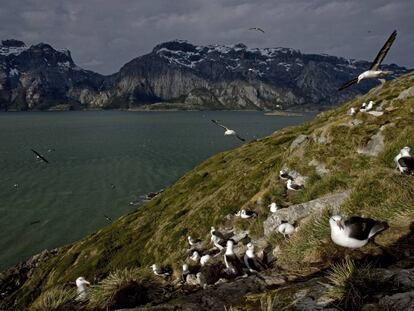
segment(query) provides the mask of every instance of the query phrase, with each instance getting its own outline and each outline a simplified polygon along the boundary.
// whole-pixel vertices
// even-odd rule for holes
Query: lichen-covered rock
[[[270,236],[276,229],[280,225],[282,221],[287,221],[291,223],[302,219],[308,216],[316,211],[320,211],[328,207],[332,208],[334,210],[336,209],[349,197],[350,193],[349,191],[345,191],[327,195],[317,199],[304,203],[293,205],[287,208],[281,209],[269,216],[263,223],[264,231],[265,236]]]
[[[377,156],[384,148],[384,137],[382,133],[378,132],[377,134],[373,135],[365,147],[360,147],[357,151],[358,153],[363,154],[370,156]]]

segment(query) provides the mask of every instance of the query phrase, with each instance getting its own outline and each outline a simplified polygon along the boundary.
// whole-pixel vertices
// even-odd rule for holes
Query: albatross
[[[76,300],[81,301],[86,300],[88,295],[88,290],[87,286],[90,286],[90,282],[89,282],[83,277],[78,277],[76,280],[77,291],[77,295]]]
[[[331,217],[329,221],[331,232],[331,238],[334,243],[340,246],[351,248],[358,248],[362,247],[368,243],[369,239],[378,233],[388,228],[388,225],[384,222],[378,222],[372,219],[368,218],[357,217],[355,216],[348,219],[344,221],[343,216],[337,215]]]
[[[252,27],[247,30],[253,30],[258,31],[264,33],[266,32],[261,28],[259,27]]]
[[[216,120],[211,120],[213,123],[224,129],[225,129],[224,135],[229,136],[234,136],[238,138],[240,140],[244,142],[245,140],[245,139],[239,136],[234,130],[230,129],[223,125],[217,122],[219,121]]]
[[[38,159],[39,159],[46,163],[49,163],[49,161],[39,153],[35,150],[33,149],[30,150],[35,154],[36,154],[37,158]]]
[[[235,242],[231,239],[227,241],[226,250],[225,254],[224,255],[224,260],[226,268],[226,272],[233,275],[238,275],[242,274],[243,270],[242,264],[240,260],[235,253],[234,254],[233,247]]]
[[[394,30],[372,63],[369,69],[362,73],[357,77],[347,82],[341,86],[338,90],[339,91],[343,90],[356,83],[358,83],[362,80],[367,79],[381,79],[392,73],[392,71],[379,70],[379,67],[387,54],[390,48],[395,40],[398,32]]]
[[[249,269],[250,272],[258,272],[263,270],[266,268],[258,261],[254,251],[254,244],[250,242],[247,245],[247,249],[244,256],[244,262],[245,266]]]
[[[398,170],[402,173],[409,174],[414,174],[414,158],[410,155],[411,148],[407,146],[400,150],[400,153],[395,157],[395,161],[397,165]]]

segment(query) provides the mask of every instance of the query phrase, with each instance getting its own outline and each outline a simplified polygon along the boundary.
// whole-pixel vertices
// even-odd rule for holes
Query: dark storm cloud
[[[70,49],[76,63],[83,67],[103,73],[115,72],[126,62],[137,56],[147,53],[158,43],[174,39],[185,39],[198,44],[233,44],[242,42],[251,47],[273,47],[280,46],[297,48],[306,53],[326,53],[351,58],[372,60],[393,29],[397,29],[399,33],[397,40],[386,59],[385,63],[396,63],[412,68],[414,64],[413,52],[414,48],[414,4],[412,0],[387,1],[383,0],[350,1],[304,0],[300,1],[268,0],[121,0],[116,1],[92,0],[14,0],[0,3],[0,38],[14,38],[23,40],[28,44],[47,42],[55,47]],[[246,30],[256,26],[265,29],[265,34]]]

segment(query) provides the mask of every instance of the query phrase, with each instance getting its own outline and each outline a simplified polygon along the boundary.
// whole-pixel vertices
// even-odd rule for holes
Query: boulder
[[[300,220],[308,216],[316,211],[321,211],[325,208],[329,207],[333,209],[333,210],[337,210],[342,203],[349,197],[351,191],[344,191],[326,195],[320,198],[304,203],[293,205],[287,208],[281,209],[269,216],[263,223],[264,231],[265,236],[270,236],[276,229],[280,225],[283,220],[292,223],[296,221]]]
[[[373,135],[369,141],[366,146],[360,148],[356,151],[360,154],[364,154],[370,156],[377,156],[384,148],[384,137],[381,132],[376,133],[378,134]]]

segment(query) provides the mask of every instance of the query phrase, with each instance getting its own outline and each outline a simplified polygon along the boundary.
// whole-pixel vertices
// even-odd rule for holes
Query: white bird
[[[331,232],[331,238],[334,243],[341,246],[349,248],[359,248],[367,244],[370,238],[376,234],[388,228],[388,224],[379,222],[369,218],[352,217],[345,221],[342,216],[337,215],[331,217],[329,221]]]
[[[267,206],[270,207],[270,212],[272,213],[276,213],[276,212],[278,209],[278,207],[276,203],[274,202],[273,202],[269,205]]]
[[[351,116],[352,116],[356,113],[356,109],[353,107],[352,107],[348,110],[347,114]]]
[[[201,266],[205,266],[207,263],[211,258],[211,256],[207,254],[205,255],[204,255],[200,258],[200,262]]]
[[[400,150],[400,152],[394,159],[396,163],[397,167],[398,170],[402,173],[410,174],[414,174],[414,158],[410,155],[411,148],[407,146]]]
[[[247,245],[247,249],[244,256],[244,262],[245,266],[249,269],[250,272],[258,272],[264,270],[264,266],[258,261],[255,255],[253,242],[252,244],[250,241]]]
[[[229,136],[234,136],[238,138],[240,140],[244,142],[245,140],[245,139],[241,137],[233,130],[228,128],[223,125],[222,125],[215,120],[211,120],[213,123],[224,129],[225,129],[224,135]]]
[[[225,255],[224,253],[224,260],[226,268],[226,272],[233,275],[238,275],[242,274],[243,270],[242,265],[239,258],[234,253],[233,249],[234,245],[234,241],[230,239],[227,242]]]
[[[284,235],[284,237],[285,237],[294,233],[295,231],[295,227],[293,225],[286,222],[284,222],[280,224],[277,229],[280,233]]]
[[[190,236],[188,236],[188,241],[190,246],[195,246],[199,245],[202,241],[199,239],[195,239]]]
[[[297,184],[296,184],[291,180],[293,179],[289,179],[287,182],[287,189],[294,191],[298,191],[302,189],[303,189],[303,185]]]
[[[190,258],[192,261],[199,262],[201,257],[200,256],[199,252],[198,251],[194,251],[191,257]]]
[[[259,27],[252,27],[247,30],[253,30],[258,31],[264,33],[265,33],[264,30]]]
[[[76,280],[77,292],[77,296],[76,300],[82,301],[87,299],[88,297],[88,290],[87,286],[90,286],[90,282],[89,282],[83,277],[78,277]]]
[[[376,104],[372,101],[368,101],[370,102],[368,104],[364,103],[363,104],[360,110],[362,112],[366,112],[370,111],[373,107],[374,104]]]
[[[247,219],[257,216],[257,214],[255,212],[248,210],[243,209],[241,210],[234,215],[240,217],[243,219]]]
[[[279,177],[283,180],[291,179],[293,177],[291,176],[290,176],[288,171],[286,170],[280,170],[279,175]]]
[[[225,238],[223,234],[215,229],[215,227],[211,227],[211,231],[210,232],[211,236],[211,240],[215,247],[217,247],[220,251],[224,249]]]
[[[167,277],[171,275],[171,272],[164,268],[159,267],[157,264],[150,265],[153,270],[153,273],[158,276]]]
[[[360,74],[358,77],[351,80],[342,85],[338,90],[338,92],[350,86],[355,83],[359,83],[361,80],[368,79],[380,79],[385,77],[388,75],[392,74],[392,71],[388,71],[380,70],[379,67],[387,54],[390,48],[395,40],[397,35],[397,31],[394,31],[390,36],[384,45],[381,49],[373,62],[368,70]]]

